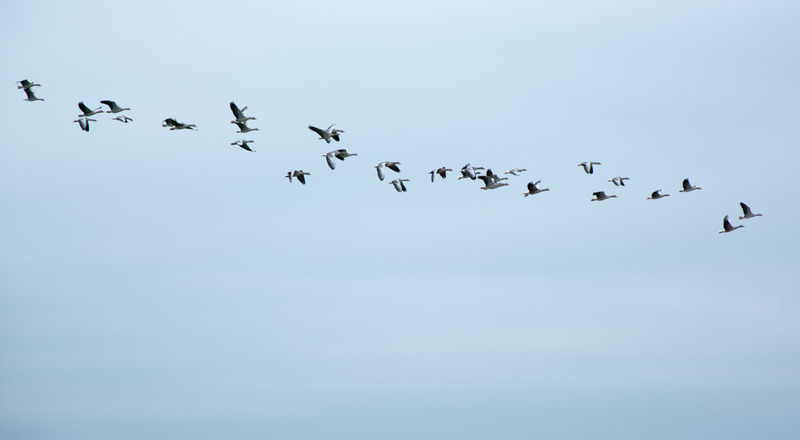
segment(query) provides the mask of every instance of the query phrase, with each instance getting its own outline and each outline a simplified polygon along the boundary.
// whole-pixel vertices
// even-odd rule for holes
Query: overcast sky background
[[[47,439],[237,438],[335,439],[642,439],[796,439],[800,434],[800,329],[797,273],[800,263],[797,202],[800,129],[800,4],[792,1],[751,2],[693,1],[426,2],[422,1],[170,2],[8,2],[0,8],[0,132],[0,437]],[[516,167],[530,170],[498,190],[481,192],[479,181],[429,180],[428,170],[444,165],[457,170],[468,162],[500,172]],[[94,108],[105,98],[117,101],[134,121],[123,125],[104,113],[86,134],[75,123],[78,100]],[[227,103],[248,106],[257,132],[238,135]],[[339,144],[327,145],[305,127],[335,124],[346,132]],[[321,155],[337,147],[359,154],[330,171]],[[25,102],[13,83],[24,78],[43,84],[34,91],[44,102]],[[401,161],[401,172],[380,183],[373,165],[386,160]],[[199,126],[196,132],[167,130],[159,125],[167,116]],[[539,180],[552,191],[524,199],[525,183]],[[305,187],[282,177],[293,168],[311,172]],[[738,222],[741,200],[765,216]],[[746,228],[718,235],[725,214]],[[387,181],[407,177],[408,193],[398,194]],[[251,154],[229,144],[243,138],[256,140]],[[685,194],[677,192],[686,177],[704,190]],[[600,160],[594,175],[586,175],[576,163]],[[598,189],[619,197],[599,203],[588,201]],[[632,178],[624,189],[606,182],[617,174]],[[645,200],[656,188],[672,195],[664,200]]]

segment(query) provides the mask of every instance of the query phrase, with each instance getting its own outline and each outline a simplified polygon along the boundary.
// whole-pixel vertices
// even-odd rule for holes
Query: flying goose
[[[96,120],[95,119],[80,117],[79,119],[72,121],[79,123],[80,128],[84,131],[87,132],[90,130],[89,121],[96,122]]]
[[[162,121],[162,127],[170,127],[170,130],[179,130],[188,129],[193,130],[196,128],[196,124],[187,124],[179,122],[173,118],[168,118]]]
[[[124,115],[121,115],[114,118],[113,119],[113,120],[117,120],[121,122],[126,123],[133,121],[133,119],[128,117]]]
[[[336,165],[336,159],[343,161],[348,157],[357,156],[357,153],[348,153],[346,149],[340,149],[338,150],[331,151],[323,155],[326,159],[327,163],[331,170],[334,170]]]
[[[37,86],[41,86],[41,84],[29,82],[26,78],[16,83],[21,84],[16,88],[27,90],[33,87]]]
[[[544,188],[542,189],[538,188],[539,183],[540,185],[541,180],[535,182],[532,182],[532,181],[527,184],[528,192],[522,194],[526,197],[530,195],[534,195],[545,191],[550,191],[550,189],[548,188]]]
[[[130,110],[130,108],[122,108],[117,105],[114,101],[108,100],[99,101],[102,102],[100,103],[109,106],[110,110],[106,111],[106,113],[118,113],[123,111]]]
[[[601,201],[606,200],[611,198],[615,198],[618,196],[614,195],[607,195],[602,191],[597,191],[599,192],[595,192],[592,194],[596,197],[590,200],[591,201]]]
[[[31,102],[36,101],[44,101],[44,99],[36,97],[32,89],[29,88],[25,88],[24,91],[26,94],[27,98],[23,100]]]
[[[761,216],[763,215],[759,213],[757,214],[753,214],[749,206],[742,202],[740,202],[740,205],[743,211],[744,215],[739,217],[740,220],[754,218],[752,217]]]
[[[239,140],[234,142],[230,145],[235,145],[247,151],[254,152],[256,151],[252,149],[251,149],[248,144],[254,142],[253,140]]]
[[[78,104],[79,109],[84,113],[77,115],[80,117],[88,117],[99,113],[103,113],[103,112],[99,106],[98,108],[91,110],[93,109],[88,108],[83,102],[84,101],[80,101]]]
[[[510,185],[500,180],[507,180],[507,178],[498,179],[496,175],[488,175],[488,170],[486,175],[476,176],[484,182],[484,186],[480,189],[487,190],[495,189],[500,187]]]
[[[311,173],[305,172],[301,170],[295,170],[287,173],[285,177],[289,179],[290,183],[292,182],[292,177],[296,177],[299,182],[300,180],[301,184],[305,185],[305,176],[307,175],[311,175]]]
[[[598,162],[588,161],[587,161],[577,164],[577,166],[582,166],[587,174],[593,174],[593,165],[600,165],[602,164]]]
[[[702,190],[702,188],[700,187],[692,186],[690,183],[688,178],[687,178],[682,181],[682,189],[678,192],[690,192],[694,190]]]
[[[402,164],[400,162],[384,161],[375,166],[379,178],[382,182],[385,178],[385,168],[388,168],[396,172],[400,172],[400,168],[396,165]]]
[[[244,115],[244,111],[249,107],[246,106],[240,109],[232,100],[230,103],[230,107],[236,119],[232,123],[240,122],[244,123],[248,120],[255,120],[255,117],[248,117]]]
[[[510,174],[516,176],[520,175],[519,174],[519,173],[527,171],[528,170],[523,168],[523,169],[514,168],[510,170],[509,170],[503,174]]]
[[[457,179],[460,180],[464,178],[468,178],[472,180],[476,180],[478,174],[481,174],[477,171],[482,169],[483,171],[484,167],[472,167],[468,162],[460,171],[462,176]]]
[[[446,177],[446,173],[448,172],[452,172],[453,170],[443,166],[429,172],[430,175],[431,173],[431,182],[434,182],[434,179],[437,174],[443,179],[447,178]]]
[[[332,139],[339,142],[339,133],[344,133],[344,130],[335,129],[335,124],[331,124],[325,131],[309,124],[308,128],[318,134],[321,137],[319,138],[325,140],[328,144]]]
[[[396,179],[390,182],[390,184],[392,184],[398,193],[399,192],[406,192],[407,190],[403,182],[408,181],[410,180],[408,179]]]
[[[652,195],[646,199],[649,200],[656,200],[664,197],[668,197],[670,195],[668,194],[662,194],[660,193],[661,189],[659,189],[650,194]]]
[[[739,228],[743,228],[745,226],[743,225],[732,226],[728,219],[729,217],[727,214],[724,218],[723,223],[723,230],[717,231],[720,233],[727,233],[735,230]]]
[[[502,178],[499,176],[493,173],[492,169],[491,168],[486,170],[486,175],[484,176],[479,176],[479,178],[486,177],[490,178],[494,183],[499,183],[499,182],[504,180],[508,180],[508,178]],[[485,182],[485,179],[481,179],[484,180]]]
[[[612,183],[616,186],[625,186],[624,181],[627,180],[631,180],[627,177],[619,177],[619,176],[613,178],[607,181]]]
[[[231,122],[236,124],[239,128],[239,131],[235,132],[237,133],[246,133],[252,131],[257,131],[260,129],[256,128],[251,128],[246,125],[246,122],[241,122],[231,121]]]

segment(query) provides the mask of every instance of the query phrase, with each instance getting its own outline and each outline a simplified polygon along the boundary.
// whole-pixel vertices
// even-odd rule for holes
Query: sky
[[[800,106],[798,2],[626,1],[367,2],[354,0],[278,2],[13,2],[0,6],[0,132],[0,437],[48,439],[235,438],[332,439],[640,439],[796,439],[800,434],[800,308],[795,278],[800,261],[796,203]],[[432,183],[427,172],[443,165],[456,170],[468,163],[502,172],[515,167],[529,170],[497,190],[481,191],[479,182],[457,179],[457,171]],[[80,100],[95,109],[101,100],[115,100],[134,121],[124,125],[101,113],[87,134],[75,124]],[[228,102],[247,107],[254,133],[236,134]],[[342,128],[341,142],[326,144],[306,126]],[[399,161],[402,172],[379,182],[373,166],[382,161]],[[322,155],[339,147],[357,154],[329,170]],[[37,81],[38,102],[26,102],[15,81]],[[165,117],[197,125],[197,131],[171,131],[160,126]],[[538,180],[552,191],[523,198],[527,182]],[[283,177],[294,168],[311,172],[304,186]],[[746,228],[718,235],[724,215]],[[741,201],[763,217],[739,221]],[[229,144],[242,138],[255,140],[252,154]],[[589,160],[602,162],[590,176],[576,164]],[[388,181],[408,178],[406,193],[397,193]],[[702,191],[678,193],[686,177]],[[601,202],[589,201],[600,190],[619,197]],[[623,189],[608,182],[613,176],[631,177]],[[657,188],[671,197],[645,200]]]

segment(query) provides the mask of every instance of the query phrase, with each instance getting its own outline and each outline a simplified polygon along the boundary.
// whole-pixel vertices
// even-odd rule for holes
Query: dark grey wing
[[[723,229],[726,231],[730,231],[732,228],[732,226],[728,219],[728,218],[727,214],[724,218],[723,223]]]
[[[239,119],[243,117],[243,115],[241,111],[238,107],[233,101],[230,102],[230,107],[236,119]]]
[[[400,172],[400,171],[399,167],[395,164],[387,164],[386,167],[396,172]]]
[[[593,166],[590,162],[589,167],[589,174],[593,174]]]
[[[331,136],[335,141],[339,142],[340,140],[339,135],[337,134],[335,134]]]
[[[27,88],[31,83],[26,79],[19,81],[21,85],[23,88]]]
[[[84,113],[89,113],[91,112],[91,108],[90,110],[82,101],[78,103],[78,105],[79,109]]]
[[[742,209],[745,216],[750,215],[752,214],[751,210],[749,207],[749,206],[742,202],[740,202],[740,205]]]
[[[687,178],[683,180],[682,185],[683,189],[685,190],[689,190],[691,187],[691,185],[688,178]]]
[[[109,108],[109,110],[114,110],[117,106],[115,102],[114,101],[106,100],[102,100],[104,101],[100,101],[100,103],[108,106]]]
[[[534,182],[529,182],[527,185],[528,191],[531,192],[535,192],[536,190],[536,184],[532,183]]]
[[[326,133],[324,130],[318,128],[311,125],[309,125],[308,128],[318,134],[320,137],[324,138]]]
[[[305,184],[305,175],[301,173],[296,176],[299,182],[300,181],[304,186]]]
[[[594,192],[593,195],[594,195],[598,198],[602,198],[606,196],[605,195],[604,191],[597,191],[599,192]]]
[[[35,100],[36,98],[32,89],[28,88],[23,90],[26,93],[27,99],[31,100]]]
[[[430,171],[429,174],[431,174],[431,182],[434,182],[434,180],[436,173],[435,171]]]
[[[401,179],[400,184],[401,188],[403,192],[406,192],[407,190],[405,186],[403,181]]]

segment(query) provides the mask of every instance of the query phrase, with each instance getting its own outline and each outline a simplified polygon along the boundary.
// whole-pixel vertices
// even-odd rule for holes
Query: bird
[[[625,180],[631,180],[627,177],[619,177],[619,176],[613,178],[607,181],[612,183],[616,186],[625,186],[624,181]]]
[[[133,119],[128,117],[124,115],[121,115],[114,118],[113,119],[113,120],[117,120],[121,122],[126,123],[133,121]]]
[[[595,192],[592,194],[596,197],[590,200],[593,201],[602,201],[611,198],[615,198],[618,196],[614,195],[607,195],[602,191],[597,191],[599,192]]]
[[[295,170],[287,173],[285,177],[289,179],[290,182],[292,182],[292,177],[294,177],[304,185],[305,185],[305,176],[307,175],[311,175],[311,173],[305,172],[302,170]]]
[[[489,170],[486,175],[476,176],[484,182],[484,186],[480,189],[486,190],[495,189],[503,186],[507,186],[509,184],[501,181],[502,180],[507,180],[507,178],[498,179],[495,175],[488,175]]]
[[[339,133],[343,133],[345,131],[333,128],[337,124],[331,124],[325,131],[309,124],[308,128],[318,134],[321,137],[319,138],[325,140],[328,144],[332,139],[338,142],[340,141],[339,137]]]
[[[232,123],[234,123],[239,127],[239,131],[235,132],[238,133],[246,133],[252,131],[257,131],[260,129],[256,128],[251,128],[246,125],[246,122],[240,122],[232,121]]]
[[[742,202],[740,202],[740,205],[743,211],[744,216],[739,216],[739,220],[748,219],[758,216],[762,216],[763,215],[759,213],[757,214],[753,214],[749,206]]]
[[[80,117],[88,117],[99,113],[103,113],[100,106],[99,108],[93,109],[88,108],[82,101],[78,103],[78,104],[79,109],[84,113],[77,115]]]
[[[27,97],[23,100],[31,102],[36,101],[44,101],[44,99],[36,97],[32,89],[30,88],[25,88],[24,91],[25,92]]]
[[[730,232],[739,228],[743,228],[745,226],[743,225],[732,226],[728,219],[729,217],[727,214],[724,218],[723,223],[723,230],[717,231],[720,233],[726,233]]]
[[[403,182],[409,181],[409,179],[396,179],[390,182],[390,184],[392,184],[398,193],[399,192],[406,192],[407,190]]]
[[[248,117],[244,115],[244,111],[247,110],[247,106],[240,109],[232,100],[230,103],[230,107],[236,119],[232,123],[240,122],[244,123],[248,120],[255,120],[255,117]]]
[[[477,171],[482,169],[483,171],[484,167],[472,167],[470,163],[467,163],[460,171],[462,176],[457,179],[460,180],[464,178],[468,178],[472,180],[476,180],[478,174],[481,174]]]
[[[532,181],[527,184],[528,192],[522,194],[526,197],[530,195],[534,195],[545,191],[550,191],[550,189],[548,188],[541,188],[543,189],[538,188],[539,183],[540,185],[541,180],[540,180],[536,182],[532,182]]]
[[[385,178],[385,168],[388,168],[396,172],[400,172],[400,168],[396,165],[402,164],[400,162],[384,161],[375,166],[379,178],[382,182]]]
[[[73,121],[79,123],[80,128],[85,132],[89,132],[90,128],[89,125],[89,121],[96,122],[96,120],[94,119],[82,117],[78,119]]]
[[[702,188],[700,187],[692,186],[690,183],[688,178],[687,178],[682,181],[682,189],[678,192],[690,192],[696,190],[702,190]]]
[[[41,84],[29,82],[27,79],[22,79],[24,80],[18,81],[19,86],[17,86],[18,89],[22,89],[27,90],[33,87],[37,86],[41,86]]]
[[[584,170],[587,174],[593,174],[593,165],[601,165],[601,163],[597,162],[589,161],[585,161],[587,162],[582,162],[576,165],[579,166],[583,166]]]
[[[357,156],[357,153],[348,153],[346,149],[340,149],[338,150],[331,151],[323,155],[326,159],[326,161],[331,170],[334,170],[336,165],[336,159],[343,161],[348,157]]]
[[[504,173],[505,174],[510,174],[518,177],[519,173],[527,171],[527,169],[522,168],[524,169],[513,168]]]
[[[123,111],[130,110],[130,108],[122,108],[117,105],[114,101],[108,100],[99,101],[102,102],[100,103],[109,106],[110,110],[106,111],[106,113],[118,113]]]
[[[656,200],[664,197],[668,197],[670,195],[668,194],[661,194],[660,192],[661,190],[660,189],[653,192],[650,197],[646,198],[649,200]]]
[[[196,128],[196,124],[187,124],[179,122],[173,118],[168,118],[162,121],[162,127],[170,127],[170,130],[179,130],[188,129],[193,130]]]
[[[248,144],[254,142],[253,140],[239,140],[234,142],[230,145],[235,145],[247,151],[254,152],[256,151],[252,149],[251,149]]]
[[[430,175],[431,173],[431,182],[434,182],[434,179],[437,174],[443,179],[447,178],[446,177],[446,173],[448,172],[452,172],[453,170],[443,166],[429,172]]]

